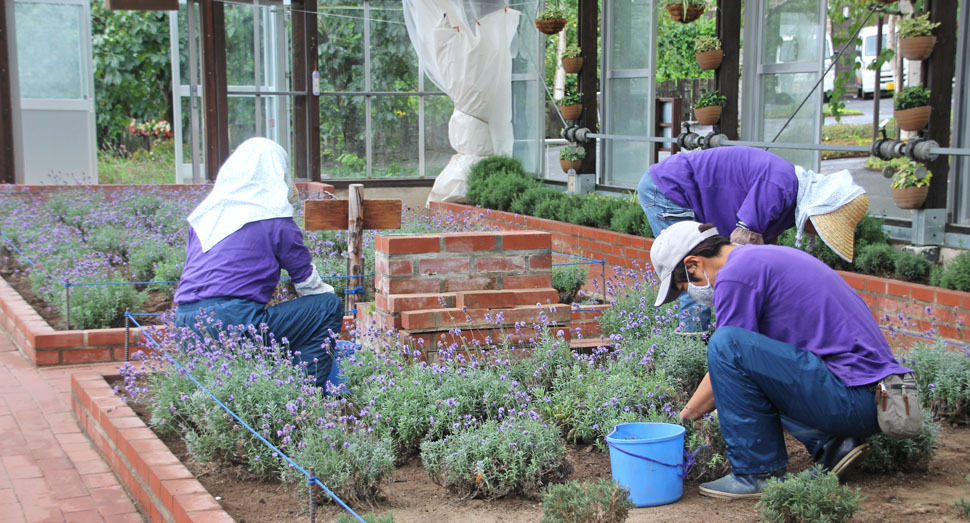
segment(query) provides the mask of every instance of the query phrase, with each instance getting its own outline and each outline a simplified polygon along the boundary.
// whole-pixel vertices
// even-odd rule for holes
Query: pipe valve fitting
[[[589,141],[588,135],[590,132],[588,128],[573,126],[566,128],[561,131],[561,137],[571,142],[576,142],[585,143]]]
[[[921,162],[928,162],[936,160],[939,154],[931,153],[931,149],[939,148],[939,144],[933,140],[922,138],[912,138],[906,145],[904,151],[906,156],[914,161]]]

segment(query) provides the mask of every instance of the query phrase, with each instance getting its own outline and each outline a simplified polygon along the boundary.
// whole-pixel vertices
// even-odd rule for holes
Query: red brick
[[[114,328],[112,329],[98,329],[86,331],[87,341],[87,346],[116,345],[123,345],[125,340],[125,328]]]
[[[552,276],[550,272],[549,274],[521,275],[512,275],[503,277],[503,287],[506,289],[526,289],[547,288],[552,286]]]
[[[401,325],[404,329],[415,330],[424,330],[437,328],[437,316],[434,312],[428,311],[408,311],[401,313]]]
[[[470,270],[471,261],[467,258],[427,258],[419,261],[419,274],[424,275],[453,274],[468,274]]]
[[[83,346],[84,342],[84,335],[83,331],[72,332],[73,331],[62,332],[50,334],[35,334],[27,337],[37,349],[59,348],[78,347]]]
[[[214,510],[194,511],[189,513],[188,516],[193,523],[232,523],[235,521],[226,511],[219,509],[221,510]]]
[[[495,277],[478,277],[456,278],[443,278],[443,292],[454,292],[474,290],[488,290],[500,288]]]
[[[436,236],[421,236],[390,236],[384,237],[383,247],[378,251],[390,254],[405,254],[428,253],[440,252],[440,237]]]
[[[388,274],[392,276],[405,276],[414,274],[413,264],[412,260],[391,259],[388,264]]]
[[[910,288],[911,297],[917,300],[931,303],[935,301],[934,290],[935,288],[921,285],[912,285]]]
[[[387,296],[387,306],[379,309],[392,313],[398,313],[409,311],[455,307],[456,295],[453,293],[434,293],[430,294],[415,294],[393,295]]]
[[[375,299],[374,304],[376,309],[384,311],[389,311],[388,300],[388,295],[379,292],[375,294]]]
[[[552,255],[539,255],[537,256],[531,256],[529,262],[529,267],[532,269],[551,269],[552,265]]]
[[[386,280],[386,294],[390,295],[395,294],[404,294],[435,293],[441,291],[441,281],[437,279],[408,279],[394,279]]]
[[[445,251],[454,252],[481,251],[490,251],[496,249],[496,236],[492,233],[467,233],[458,235],[447,235],[444,237],[445,247]]]
[[[194,512],[222,510],[221,508],[209,493],[193,493],[176,496],[173,501],[173,512],[176,522],[196,521],[189,514]]]
[[[863,290],[865,286],[865,278],[861,275],[852,273],[844,272],[840,272],[840,274],[844,280],[848,283],[851,288],[858,290]]]
[[[112,353],[111,349],[107,347],[101,347],[97,348],[82,348],[62,350],[62,359],[63,363],[68,364],[102,362],[111,361]]]
[[[552,240],[552,236],[549,232],[529,231],[519,232],[501,233],[502,250],[547,249],[551,249]]]
[[[34,351],[33,357],[32,359],[34,364],[39,366],[46,365],[56,365],[61,363],[61,350],[41,350],[39,351]]]
[[[571,312],[573,320],[589,320],[599,318],[607,308],[611,308],[607,303],[602,305],[584,305],[578,308],[573,308]]]
[[[888,294],[893,296],[905,298],[910,298],[910,286],[907,284],[896,282],[890,281],[887,285],[888,290]]]
[[[483,257],[475,259],[475,265],[477,273],[523,271],[526,267],[526,261],[525,257],[520,257]]]
[[[865,291],[872,292],[880,294],[886,294],[887,290],[887,281],[883,279],[869,276],[865,278]]]
[[[936,291],[936,302],[941,305],[957,307],[960,307],[964,297],[970,296],[970,294],[961,292],[942,289],[937,288]]]
[[[458,298],[454,307],[471,309],[482,308],[506,308],[518,305],[534,305],[538,303],[558,303],[558,293],[555,289],[550,288],[546,289],[528,289],[493,291],[470,291],[458,293]]]

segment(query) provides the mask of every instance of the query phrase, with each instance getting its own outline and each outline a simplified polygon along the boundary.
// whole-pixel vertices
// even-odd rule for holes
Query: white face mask
[[[692,299],[702,306],[712,307],[714,303],[713,296],[713,288],[708,277],[705,270],[704,274],[708,284],[704,286],[695,285],[691,280],[689,270],[688,273],[688,293]],[[685,271],[687,270],[686,263],[685,265]]]

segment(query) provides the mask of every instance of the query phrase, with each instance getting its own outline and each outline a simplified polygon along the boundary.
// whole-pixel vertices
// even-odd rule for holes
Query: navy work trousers
[[[285,337],[289,343],[288,347],[293,355],[293,365],[300,365],[305,362],[307,373],[315,378],[316,386],[324,388],[333,361],[332,354],[335,343],[333,337],[340,333],[343,316],[343,305],[333,292],[301,297],[268,307],[253,300],[237,298],[212,298],[177,306],[175,323],[180,327],[189,327],[195,330],[199,315],[213,316],[224,325],[266,325],[277,341]]]
[[[783,433],[783,428],[804,444],[814,459],[818,459],[822,446],[834,437],[855,437],[863,439],[879,432],[873,389],[869,386],[848,387],[827,368],[820,357],[804,349],[747,330],[734,327],[719,327],[708,342],[708,364],[719,419],[734,474],[755,474],[772,472],[787,467],[787,455]]]

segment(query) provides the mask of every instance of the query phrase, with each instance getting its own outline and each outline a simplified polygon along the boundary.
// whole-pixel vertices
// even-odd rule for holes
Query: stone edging
[[[92,372],[74,373],[71,378],[71,398],[72,408],[82,427],[145,515],[153,522],[229,522],[234,521],[194,476],[125,402],[115,394],[103,375]]]

